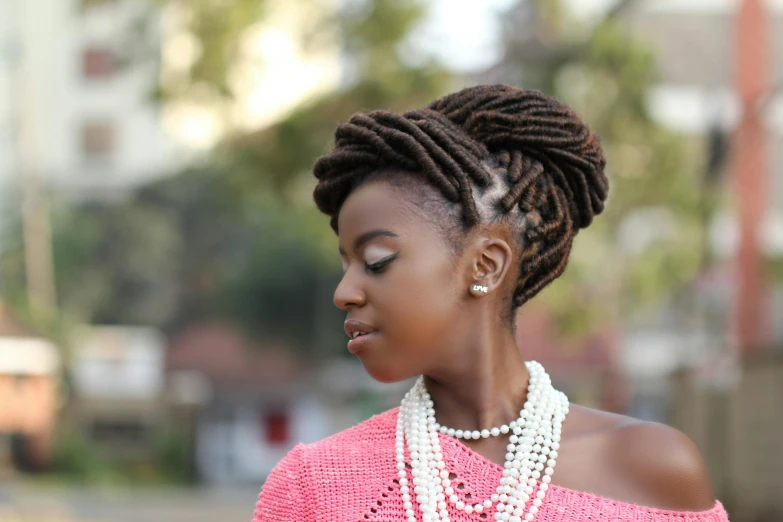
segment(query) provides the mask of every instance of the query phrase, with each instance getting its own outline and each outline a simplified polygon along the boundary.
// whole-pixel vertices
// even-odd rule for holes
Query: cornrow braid
[[[337,233],[337,219],[341,206],[350,193],[372,174],[382,170],[396,169],[422,175],[425,181],[436,187],[449,203],[460,207],[465,231],[482,222],[482,190],[493,183],[493,177],[503,182],[505,193],[493,206],[490,223],[515,215],[523,217],[516,228],[521,255],[517,285],[511,298],[513,310],[533,297],[564,271],[576,231],[589,225],[595,216],[602,212],[608,195],[608,181],[604,173],[605,161],[598,139],[572,110],[557,100],[538,91],[520,89],[505,85],[483,85],[464,89],[434,101],[425,108],[400,114],[384,110],[357,114],[336,129],[334,150],[317,160],[313,170],[318,181],[313,197],[319,209],[331,217],[331,226]]]

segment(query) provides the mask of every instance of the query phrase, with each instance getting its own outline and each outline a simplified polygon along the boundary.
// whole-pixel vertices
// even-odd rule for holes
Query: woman
[[[393,382],[420,376],[400,406],[317,443],[296,446],[273,470],[260,495],[253,521],[531,521],[728,521],[723,506],[715,499],[699,452],[687,438],[669,427],[573,405],[553,387],[543,367],[523,360],[514,335],[514,311],[563,273],[575,234],[603,210],[609,190],[599,141],[572,110],[545,94],[499,85],[468,88],[435,101],[425,108],[400,115],[385,110],[359,114],[337,128],[335,150],[316,161],[314,200],[338,236],[344,275],[334,294],[334,303],[347,313],[348,348],[376,381]]]

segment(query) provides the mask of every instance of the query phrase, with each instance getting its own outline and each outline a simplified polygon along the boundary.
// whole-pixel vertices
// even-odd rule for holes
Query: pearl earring
[[[486,293],[488,292],[488,287],[486,286],[477,285],[473,285],[472,288],[475,291]]]

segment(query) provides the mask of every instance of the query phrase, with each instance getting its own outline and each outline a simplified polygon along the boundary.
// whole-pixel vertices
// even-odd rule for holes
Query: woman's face
[[[344,275],[334,294],[334,304],[347,312],[346,329],[371,330],[371,334],[349,342],[348,349],[359,358],[370,375],[380,382],[395,382],[421,374],[428,369],[441,365],[449,347],[458,342],[460,317],[464,314],[469,296],[464,269],[435,226],[418,215],[406,199],[404,191],[382,181],[371,181],[361,185],[345,200],[338,217],[338,240]],[[424,186],[421,190],[433,190]]]

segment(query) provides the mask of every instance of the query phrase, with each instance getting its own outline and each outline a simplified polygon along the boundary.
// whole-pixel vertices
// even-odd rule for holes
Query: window
[[[107,78],[113,75],[117,67],[117,60],[115,55],[111,50],[104,48],[99,48],[95,47],[86,49],[83,53],[82,58],[82,74],[84,78],[91,80]]]
[[[81,135],[81,148],[84,158],[89,161],[109,159],[115,149],[115,133],[114,126],[109,122],[95,121],[86,123],[82,126]]]

